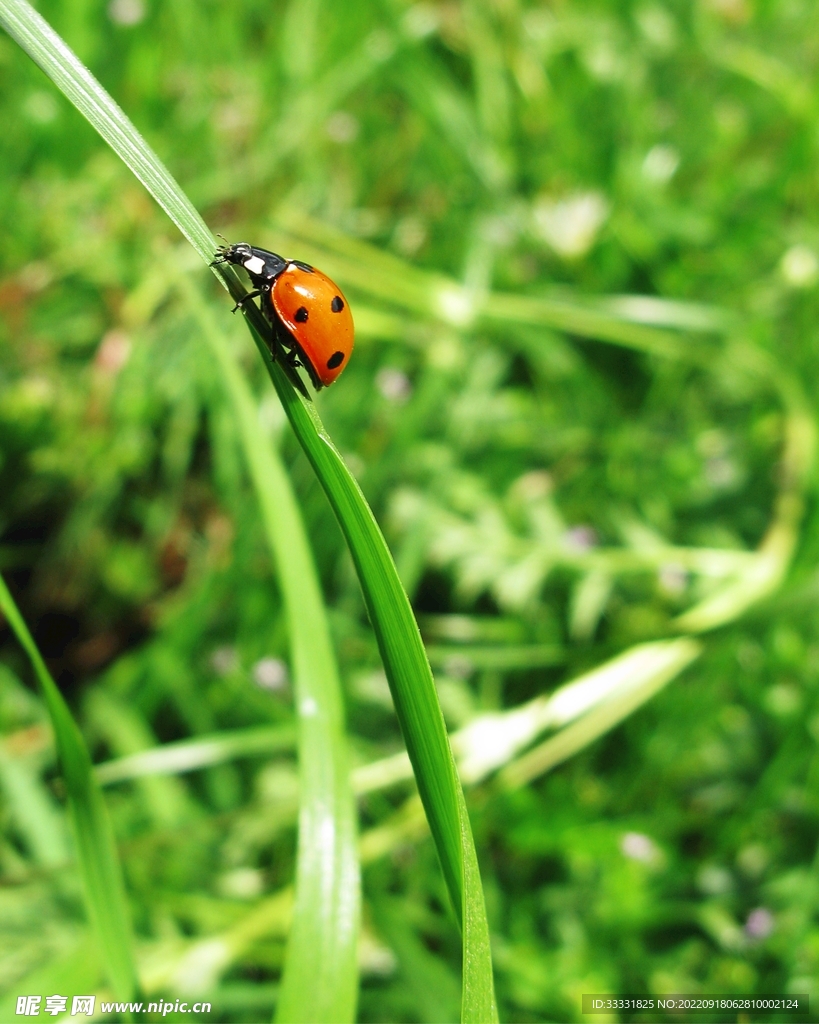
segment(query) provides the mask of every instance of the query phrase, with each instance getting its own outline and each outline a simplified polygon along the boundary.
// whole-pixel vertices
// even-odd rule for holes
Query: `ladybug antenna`
[[[209,266],[213,266],[227,262],[226,258],[226,254],[230,246],[227,239],[222,234],[217,232],[217,237],[221,238],[226,244],[217,246],[214,259]]]

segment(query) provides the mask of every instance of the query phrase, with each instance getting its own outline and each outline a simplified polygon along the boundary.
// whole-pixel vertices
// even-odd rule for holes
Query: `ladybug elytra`
[[[292,366],[304,365],[316,389],[332,384],[345,368],[354,347],[354,324],[348,304],[337,285],[328,277],[308,264],[286,259],[275,253],[241,242],[219,247],[212,265],[226,262],[244,268],[255,288],[237,304],[236,309],[252,298],[260,297],[263,312],[278,335],[277,339],[287,351],[287,358]]]

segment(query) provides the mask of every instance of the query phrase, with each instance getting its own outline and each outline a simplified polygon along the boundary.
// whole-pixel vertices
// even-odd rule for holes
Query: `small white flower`
[[[260,688],[272,691],[282,690],[288,682],[288,674],[287,667],[281,659],[266,657],[259,660],[252,668],[252,675],[255,682]]]
[[[412,392],[412,387],[409,379],[403,371],[390,367],[384,367],[378,371],[375,380],[377,389],[385,399],[401,404],[407,401]]]
[[[601,228],[609,213],[609,207],[604,197],[598,192],[585,192],[560,200],[543,199],[534,207],[533,216],[536,231],[557,254],[567,259],[574,259],[582,256],[591,249]]]
[[[620,844],[620,849],[625,857],[647,864],[655,864],[660,858],[660,852],[652,839],[645,834],[634,832],[629,832],[623,835]]]
[[[145,7],[143,0],[112,0],[108,7],[108,13],[111,20],[115,23],[124,26],[132,26],[137,24],[143,20],[146,14]]]

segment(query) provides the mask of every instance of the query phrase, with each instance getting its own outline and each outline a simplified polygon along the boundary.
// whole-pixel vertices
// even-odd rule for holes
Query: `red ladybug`
[[[316,389],[332,384],[345,368],[354,347],[354,324],[348,304],[337,285],[323,273],[304,263],[286,259],[275,253],[241,242],[219,247],[212,265],[227,262],[244,268],[255,288],[236,307],[255,297],[261,297],[263,311],[274,328],[280,328],[278,339],[288,351],[288,358],[292,366],[304,365]]]

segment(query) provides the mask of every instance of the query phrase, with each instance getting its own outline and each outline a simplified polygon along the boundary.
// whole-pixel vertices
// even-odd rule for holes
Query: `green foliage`
[[[248,466],[260,503],[270,547],[280,571],[291,640],[301,771],[298,862],[293,922],[277,1005],[277,1021],[341,1021],[352,1018],[357,988],[355,963],[359,896],[354,817],[338,678],[314,567],[294,497],[283,468],[260,437],[252,395],[214,325],[200,313],[199,321],[232,401]],[[381,533],[362,494],[309,402],[300,401],[287,378],[308,398],[307,390],[289,365],[273,361],[264,321],[256,306],[244,306],[254,339],[292,426],[332,505],[350,548],[396,706],[396,710],[463,938],[463,1021],[497,1020],[488,926],[471,828],[429,665],[412,611]],[[195,211],[126,117],[48,25],[24,0],[7,0],[0,9],[0,20],[8,32],[74,103],[160,203],[206,261],[216,246]],[[106,947],[108,929],[99,926],[97,905],[108,906],[122,931],[124,919],[111,897],[111,884],[87,884],[92,918]],[[218,272],[238,301],[245,296],[231,267]],[[187,300],[198,310],[198,296],[188,287]],[[117,994],[123,994],[117,971],[112,972]],[[82,866],[95,863],[91,852],[81,857]],[[89,848],[98,844],[92,830],[87,828]],[[108,840],[97,857],[110,854]],[[92,779],[92,794],[101,801]],[[91,771],[86,754],[85,776]],[[8,607],[17,614],[9,594]]]
[[[319,264],[345,288],[357,323],[357,351],[344,376],[315,403],[382,525],[424,632],[470,808],[487,899],[502,1020],[578,1019],[582,991],[808,991],[818,999],[816,735],[819,636],[815,619],[817,536],[811,449],[817,372],[816,13],[810,3],[721,2],[387,3],[105,4],[44,2],[40,10],[127,112],[213,228]],[[203,345],[202,315],[231,330],[222,288],[188,299],[179,276],[198,272],[167,219],[76,113],[5,36],[0,39],[0,207],[7,238],[0,265],[0,566],[101,768],[131,900],[140,980],[148,993],[213,995],[215,1021],[260,1021],[273,1012],[291,918],[298,802],[288,614],[223,373]],[[256,396],[259,438],[280,452],[300,504],[320,578],[345,696],[360,812],[363,891],[360,1020],[434,1020],[457,1014],[460,946],[437,861],[408,786],[403,745],[367,612],[337,525],[238,322],[228,341]],[[88,942],[47,717],[10,631],[2,640],[0,972],[5,992],[55,991],[81,964],[83,985],[102,985]]]
[[[136,996],[138,987],[132,947],[132,939],[119,861],[110,822],[99,785],[94,777],[88,749],[60,692],[50,674],[4,582],[0,576],[0,610],[29,658],[51,720],[59,766],[65,784],[79,871],[82,880],[89,917],[98,943],[97,952],[105,965],[109,982],[117,998],[128,1000]],[[17,799],[17,812],[31,823],[38,817],[50,816],[47,804],[29,778],[24,790],[17,778],[19,770],[11,758],[4,773],[6,786]],[[48,847],[35,842],[31,845],[41,861],[55,862]],[[60,834],[52,822],[39,822],[49,828]]]

